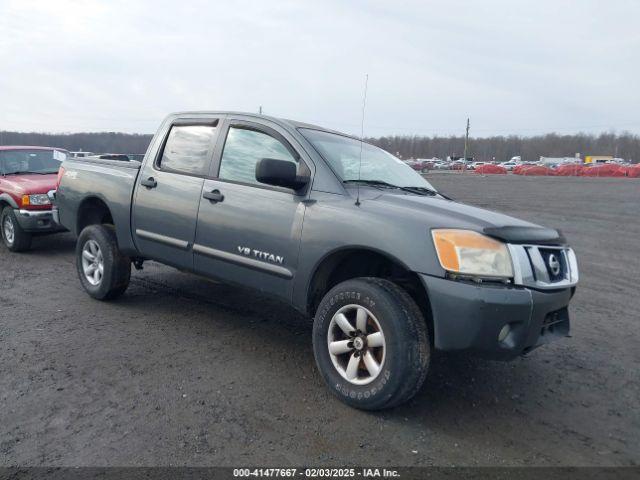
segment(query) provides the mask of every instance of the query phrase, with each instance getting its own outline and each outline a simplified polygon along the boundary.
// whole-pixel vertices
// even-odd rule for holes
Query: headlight
[[[431,230],[440,265],[447,271],[463,275],[508,278],[513,276],[513,268],[510,254],[505,244],[479,233],[468,230],[444,229]]]
[[[22,200],[22,205],[27,206],[31,205],[33,206],[50,205],[50,200],[47,194],[33,194],[31,195],[23,195]]]

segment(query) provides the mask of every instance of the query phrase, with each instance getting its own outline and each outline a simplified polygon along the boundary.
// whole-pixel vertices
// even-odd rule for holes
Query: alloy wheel
[[[102,280],[104,272],[104,260],[102,252],[98,243],[94,240],[90,239],[85,244],[82,251],[82,264],[83,272],[87,281],[94,286],[98,286]]]
[[[358,305],[346,305],[338,310],[333,316],[329,325],[327,343],[332,363],[340,375],[349,382],[356,385],[365,385],[376,379],[381,371],[384,363],[386,352],[386,341],[381,327],[376,317],[365,307]]]
[[[15,238],[15,227],[12,218],[8,215],[6,215],[3,224],[3,232],[5,240],[8,244],[13,245]]]

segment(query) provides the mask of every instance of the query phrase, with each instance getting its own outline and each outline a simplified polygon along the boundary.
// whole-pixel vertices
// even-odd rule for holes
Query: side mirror
[[[255,175],[258,182],[270,185],[288,188],[295,190],[299,190],[308,184],[310,179],[308,175],[301,176],[297,175],[297,166],[294,162],[290,161],[267,158],[263,158],[257,162],[255,170]]]

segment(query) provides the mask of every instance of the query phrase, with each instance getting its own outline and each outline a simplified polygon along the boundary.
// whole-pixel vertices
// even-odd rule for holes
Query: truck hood
[[[53,173],[54,174],[35,174],[9,175],[2,177],[4,189],[20,195],[29,194],[47,193],[47,192],[56,188],[57,174]]]
[[[471,229],[510,243],[565,244],[565,239],[558,230],[544,227],[503,214],[438,197],[423,196],[388,192],[368,201],[399,209],[425,219],[429,225],[435,228],[456,228]]]

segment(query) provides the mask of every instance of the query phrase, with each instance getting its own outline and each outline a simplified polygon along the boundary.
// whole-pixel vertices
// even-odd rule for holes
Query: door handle
[[[151,189],[157,187],[157,182],[153,177],[149,177],[149,178],[141,180],[140,184],[145,187],[149,189]]]
[[[210,192],[204,192],[203,194],[203,198],[208,199],[211,203],[215,203],[222,202],[224,199],[224,195],[217,189]]]

